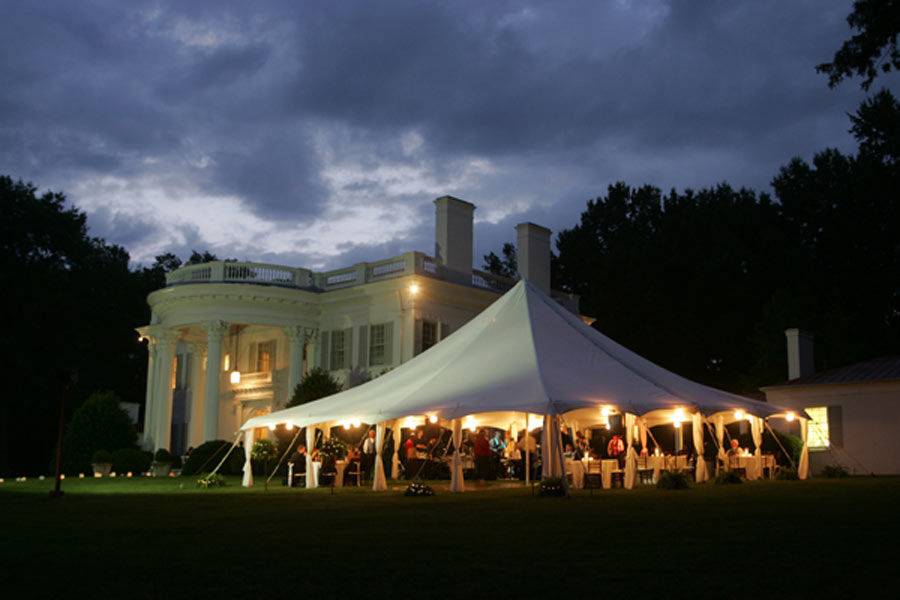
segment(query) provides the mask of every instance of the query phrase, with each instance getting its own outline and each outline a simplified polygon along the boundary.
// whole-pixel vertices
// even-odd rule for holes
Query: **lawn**
[[[532,497],[530,489],[493,487],[460,495],[441,493],[431,498],[404,498],[398,490],[378,494],[357,488],[307,490],[240,488],[236,479],[220,490],[198,490],[190,479],[66,480],[64,499],[49,500],[50,480],[0,483],[0,586],[4,597],[265,598],[362,597],[447,597],[465,594],[496,597],[534,597],[563,592],[575,597],[661,598],[679,596],[728,598],[819,597],[858,597],[871,588],[891,597],[897,589],[900,477],[794,482],[758,482],[727,486],[703,485],[684,491],[664,491],[651,488],[576,494],[570,499]]]

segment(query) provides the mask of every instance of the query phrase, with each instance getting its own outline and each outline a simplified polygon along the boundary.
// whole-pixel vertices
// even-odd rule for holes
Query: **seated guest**
[[[518,478],[522,468],[522,454],[515,439],[510,439],[505,450],[505,456],[507,463],[507,468],[508,476],[512,478]]]
[[[571,443],[565,443],[564,457],[568,459],[574,459],[574,454],[575,454],[573,446]]]
[[[357,477],[359,473],[361,456],[357,447],[350,447],[345,458],[347,465],[344,471],[344,484],[353,483],[358,483]]]
[[[744,453],[743,449],[739,447],[739,440],[735,439],[731,439],[730,443],[730,447],[727,453],[727,457],[735,457],[742,456]]]

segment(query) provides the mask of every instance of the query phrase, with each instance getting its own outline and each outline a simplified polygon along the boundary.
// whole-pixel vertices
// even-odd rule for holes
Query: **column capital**
[[[291,325],[283,328],[284,333],[291,342],[303,342],[306,337],[306,328],[298,325]]]
[[[189,343],[188,346],[192,354],[201,355],[206,354],[208,346],[206,342],[195,341]]]
[[[206,333],[209,340],[216,340],[220,341],[228,330],[229,325],[227,322],[220,320],[213,320],[213,321],[202,322],[202,327]]]
[[[170,349],[176,344],[180,336],[179,332],[159,325],[152,325],[144,327],[138,329],[140,336],[148,340],[149,346],[151,350],[155,350],[159,347]]]

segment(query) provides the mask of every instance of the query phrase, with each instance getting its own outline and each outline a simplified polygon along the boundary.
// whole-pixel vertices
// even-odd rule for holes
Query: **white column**
[[[288,354],[288,372],[287,403],[291,400],[295,389],[301,379],[303,347],[306,337],[305,329],[298,326],[289,326],[284,329],[288,342],[289,347]]]
[[[222,353],[222,340],[228,328],[228,324],[222,321],[204,322],[203,327],[207,334],[207,354],[204,395],[203,426],[203,436],[205,442],[217,439],[218,435],[219,405],[219,399]]]
[[[799,459],[798,468],[798,478],[802,480],[807,479],[809,470],[809,458],[808,435],[808,419],[799,416],[802,447]]]
[[[306,464],[306,488],[317,487],[317,482],[314,478],[314,468],[312,458],[313,450],[315,446],[315,438],[316,424],[308,424],[306,427],[306,447],[307,451]]]
[[[634,427],[636,420],[636,416],[631,413],[625,413],[626,450],[624,479],[623,484],[626,489],[631,489],[634,487],[637,471],[637,456],[633,446],[634,440]]]
[[[716,417],[715,424],[716,434],[718,445],[718,462],[722,464],[724,470],[728,470],[729,467],[727,454],[724,448],[724,436],[725,432],[724,419],[723,415],[719,414]]]
[[[158,363],[156,359],[157,350],[155,340],[147,336],[148,344],[148,367],[147,371],[145,403],[144,420],[142,440],[142,445],[145,450],[152,450],[154,447],[154,435],[153,426],[155,415],[155,394],[157,375],[156,371]]]
[[[706,463],[703,455],[704,445],[703,416],[698,412],[692,415],[692,425],[693,443],[695,451],[696,460],[695,473],[695,480],[702,483],[708,479],[708,473]]]
[[[191,352],[191,364],[190,399],[191,405],[188,438],[188,446],[196,447],[203,443],[203,417],[204,413],[203,406],[203,390],[204,384],[203,367],[207,349],[206,344],[202,342],[192,342],[189,347]]]
[[[385,430],[385,422],[380,422],[376,424],[376,452],[374,468],[373,485],[373,491],[387,491],[387,487],[382,456],[382,448],[384,444]]]
[[[558,417],[551,415],[545,415],[543,423],[542,440],[542,479],[565,477],[565,472],[562,466],[562,457],[559,424]]]
[[[462,441],[462,433],[461,420],[457,418],[452,420],[452,439],[454,446],[454,452],[452,456],[451,469],[451,478],[450,491],[455,493],[460,492],[464,492],[465,488],[463,471],[460,453]]]
[[[254,483],[253,480],[251,457],[254,440],[254,432],[251,428],[244,432],[244,441],[245,461],[243,469],[242,487],[252,487]]]
[[[761,453],[763,421],[761,417],[751,416],[749,418],[751,426],[751,433],[754,444],[755,445],[753,475],[752,479],[759,479],[762,475],[762,457]]]
[[[402,450],[401,445],[402,430],[401,429],[402,425],[400,419],[394,419],[392,426],[392,433],[394,452],[391,458],[391,479],[399,479],[400,471],[400,464],[399,457]]]
[[[157,386],[157,391],[155,395],[154,440],[156,449],[165,448],[170,449],[172,417],[172,381],[173,365],[177,340],[177,334],[169,331],[161,331],[157,336],[157,359],[159,363]]]

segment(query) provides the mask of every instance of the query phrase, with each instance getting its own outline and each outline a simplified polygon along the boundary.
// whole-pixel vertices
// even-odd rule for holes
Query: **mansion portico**
[[[137,332],[150,343],[143,442],[146,448],[167,448],[178,454],[207,440],[231,438],[246,419],[284,407],[302,376],[316,366],[324,367],[347,387],[391,369],[443,340],[493,302],[515,282],[473,268],[473,204],[446,195],[436,200],[435,256],[415,252],[326,272],[268,264],[220,261],[183,267],[167,274],[166,287],[148,295],[152,322]],[[519,269],[535,284],[550,291],[550,230],[530,223],[517,225]],[[555,293],[558,300],[577,312],[577,298]]]

